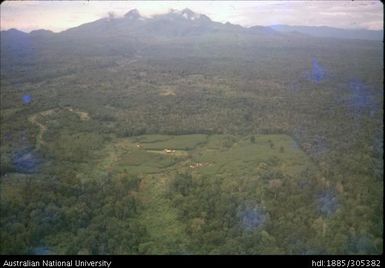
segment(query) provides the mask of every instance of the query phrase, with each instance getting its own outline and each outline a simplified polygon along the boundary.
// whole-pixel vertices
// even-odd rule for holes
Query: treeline
[[[134,197],[126,194],[137,190],[139,180],[135,178],[128,178],[120,179],[107,176],[99,181],[81,181],[73,170],[73,166],[64,165],[52,167],[52,175],[31,175],[9,183],[13,187],[19,191],[16,199],[3,198],[1,204],[1,240],[0,251],[4,254],[33,254],[35,249],[44,246],[50,248],[51,253],[58,254],[133,254],[138,253],[138,244],[145,235],[146,230],[136,221],[137,209],[137,202]]]

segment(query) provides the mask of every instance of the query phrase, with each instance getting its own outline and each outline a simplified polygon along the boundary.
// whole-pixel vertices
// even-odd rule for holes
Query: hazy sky
[[[164,13],[171,9],[178,9],[189,8],[195,12],[205,14],[215,21],[239,24],[243,26],[283,24],[295,25],[328,26],[342,28],[361,28],[377,30],[383,28],[383,4],[379,1],[354,1],[337,0],[333,1],[6,1],[1,4],[1,30],[16,28],[27,32],[37,29],[47,29],[57,32],[107,16],[108,12],[112,12],[120,17],[130,10],[136,8],[144,16],[148,17],[155,14]]]

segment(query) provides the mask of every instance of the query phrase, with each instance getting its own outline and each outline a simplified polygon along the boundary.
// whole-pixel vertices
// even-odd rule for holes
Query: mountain
[[[13,29],[1,32],[2,40],[4,39],[5,43],[12,42],[19,42],[18,39],[27,39],[32,36],[36,39],[52,39],[53,35],[59,41],[70,40],[77,42],[87,40],[91,43],[96,41],[100,43],[109,42],[113,39],[120,42],[136,42],[153,40],[163,40],[171,38],[175,38],[179,39],[184,38],[208,37],[212,38],[219,35],[223,37],[229,35],[240,37],[251,36],[258,38],[306,38],[306,35],[316,37],[327,37],[344,39],[382,40],[384,31],[357,30],[340,29],[329,27],[297,26],[280,25],[266,26],[255,26],[247,28],[229,23],[221,23],[213,21],[204,14],[200,14],[186,8],[182,10],[177,10],[171,9],[168,13],[156,15],[152,17],[148,18],[142,16],[137,9],[130,10],[123,17],[118,17],[110,16],[103,18],[71,28],[56,34],[50,31],[41,29],[33,31],[29,34]],[[229,36],[229,41],[234,38]]]
[[[332,32],[340,38],[352,38],[351,31],[331,28],[303,27],[294,27],[279,25],[270,27],[262,26],[245,27],[229,23],[222,23],[213,21],[207,16],[188,9],[174,10],[148,18],[141,15],[138,10],[134,9],[129,11],[122,17],[109,16],[56,33],[42,29],[27,33],[13,29],[1,32],[1,55],[4,62],[18,62],[25,65],[25,61],[33,62],[37,59],[43,63],[52,62],[58,59],[63,59],[73,60],[73,57],[95,57],[125,56],[132,57],[146,55],[153,58],[160,57],[184,57],[188,55],[202,58],[219,57],[234,55],[248,57],[248,53],[261,53],[262,49],[281,48],[295,48],[309,46],[324,46],[315,38],[310,35],[331,37],[325,32]],[[360,40],[350,46],[356,46]],[[5,65],[3,69],[9,68]]]
[[[31,38],[31,34],[26,33],[22,31],[20,31],[16,29],[10,29],[6,31],[1,31],[1,51],[3,52],[7,51],[14,55],[19,55],[21,56],[29,53],[30,51],[32,41]],[[3,55],[5,53],[2,53],[2,57]]]
[[[379,30],[352,29],[344,29],[322,26],[300,26],[278,25],[272,25],[271,28],[276,31],[286,33],[292,32],[296,32],[316,37],[323,37],[343,39],[353,39],[372,40],[383,41],[383,31]]]
[[[116,64],[114,58],[145,58],[149,59],[180,58],[191,57],[208,59],[214,57],[221,57],[235,54],[244,55],[248,50],[263,46],[270,47],[276,44],[280,44],[287,36],[272,30],[268,27],[262,27],[250,29],[229,23],[222,23],[213,21],[205,15],[194,12],[190,9],[174,10],[148,18],[141,15],[138,10],[134,9],[129,11],[122,17],[109,16],[56,33],[45,30],[39,30],[26,33],[13,29],[1,32],[1,52],[2,74],[6,75],[17,81],[40,81],[50,77],[54,77],[80,71],[84,68],[86,59],[91,59],[89,65],[95,66],[94,59],[103,59],[103,63],[96,66],[110,66]],[[51,69],[46,66],[53,66]]]
[[[210,18],[205,15],[196,13],[191,10],[187,8],[180,11],[173,9],[170,10],[169,13],[161,15],[156,16],[156,17],[161,18],[163,18],[167,20],[183,20],[187,21],[204,22],[209,23],[207,22],[212,22]]]
[[[13,43],[16,45],[22,45],[29,41],[30,37],[30,34],[24,32],[13,28],[5,31],[1,31],[1,43],[4,44],[9,44]]]
[[[171,9],[168,13],[164,14],[156,15],[150,18],[146,18],[141,16],[138,10],[135,9],[128,12],[121,18],[104,18],[72,28],[60,33],[67,36],[76,35],[80,38],[88,38],[98,36],[124,36],[134,38],[142,38],[144,37],[152,39],[162,38],[166,37],[171,38],[188,37],[220,32],[224,33],[237,31],[242,32],[246,32],[248,28],[244,28],[238,25],[234,25],[229,23],[225,24],[212,21],[210,18],[203,14],[196,13],[189,9],[184,9],[180,11]]]
[[[18,30],[14,28],[12,28],[10,29],[5,31],[1,31],[2,37],[9,38],[23,38],[28,36],[28,33],[26,33],[22,31]]]
[[[133,20],[144,19],[140,14],[138,10],[136,9],[132,9],[134,10],[131,10],[124,15],[125,20],[126,19]]]
[[[34,30],[30,32],[30,35],[33,36],[39,36],[41,37],[54,35],[55,33],[49,30],[41,29],[37,30]]]

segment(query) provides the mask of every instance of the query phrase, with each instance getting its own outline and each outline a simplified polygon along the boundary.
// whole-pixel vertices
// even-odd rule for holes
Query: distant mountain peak
[[[194,12],[190,9],[188,8],[183,9],[181,12],[184,13],[195,14],[195,12]]]
[[[19,30],[15,28],[11,28],[9,29],[1,32],[15,33],[19,33],[26,34],[28,33]]]
[[[196,21],[200,20],[211,21],[208,17],[202,14],[197,13],[187,8],[186,8],[182,10],[170,9],[169,13],[166,15],[181,18],[191,21]]]
[[[1,31],[2,37],[12,37],[17,38],[22,37],[20,38],[27,37],[30,35],[27,33],[14,28],[12,28],[10,29]]]
[[[35,35],[46,35],[53,34],[53,32],[49,30],[43,29],[37,29],[39,30],[34,30],[30,32],[30,34]]]
[[[131,10],[124,15],[124,17],[128,19],[133,20],[141,19],[142,17],[137,9],[133,9]]]
[[[181,11],[182,16],[186,19],[189,20],[196,20],[200,19],[200,17],[201,15],[190,10],[191,9],[186,8]]]

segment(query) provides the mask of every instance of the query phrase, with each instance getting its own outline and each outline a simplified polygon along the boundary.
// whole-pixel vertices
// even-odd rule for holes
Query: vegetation
[[[383,249],[383,129],[382,50],[380,42],[359,40],[350,41],[304,37],[294,35],[257,35],[220,31],[195,35],[160,36],[132,39],[120,36],[97,37],[89,30],[87,38],[70,32],[40,40],[34,37],[31,47],[15,49],[2,42],[1,59],[1,96],[0,254],[38,254],[43,248],[45,253],[68,254],[381,254]]]

